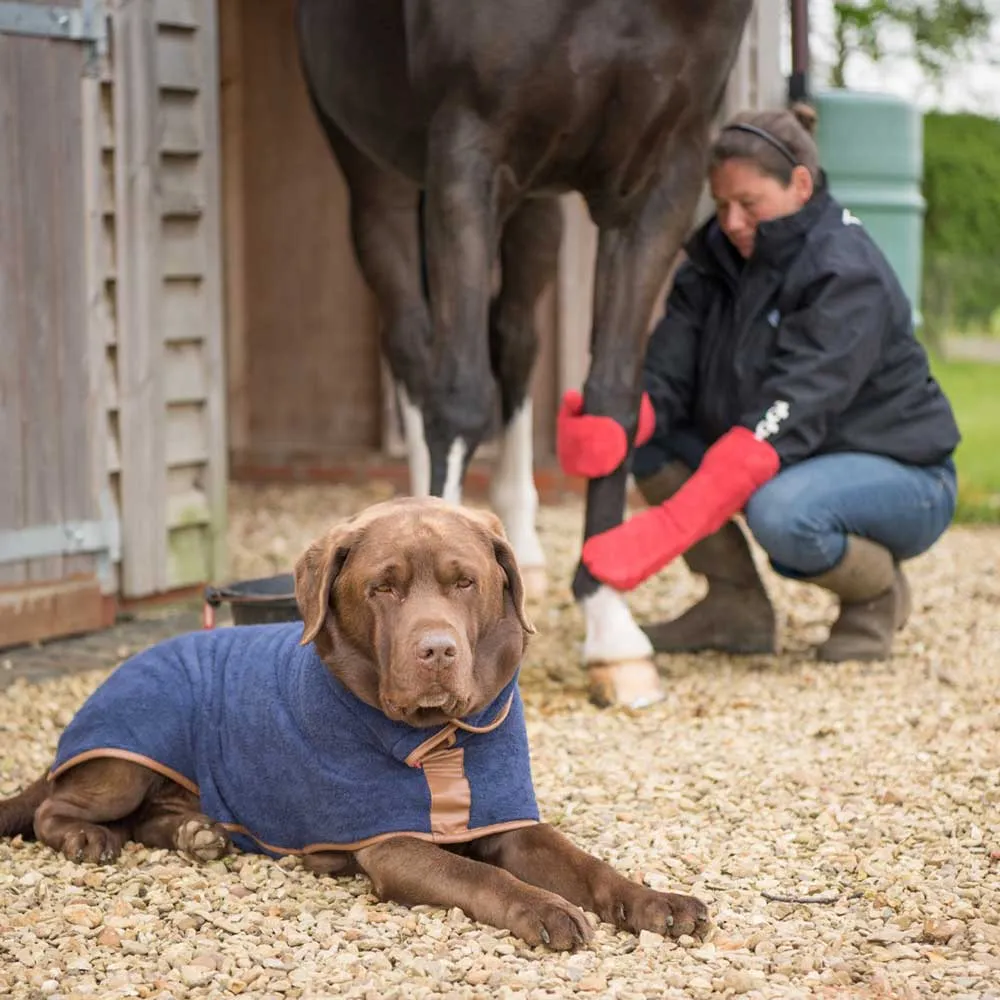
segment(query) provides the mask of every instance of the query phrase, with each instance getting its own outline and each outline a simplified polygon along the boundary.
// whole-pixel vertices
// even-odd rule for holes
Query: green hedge
[[[976,330],[1000,334],[1000,121],[971,114],[947,114],[932,111],[924,117],[924,194],[927,205],[924,236],[923,310],[927,324],[937,333]]]

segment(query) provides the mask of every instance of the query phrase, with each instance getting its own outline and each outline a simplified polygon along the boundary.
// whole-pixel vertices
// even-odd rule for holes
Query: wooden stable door
[[[118,527],[106,493],[100,378],[104,344],[95,344],[89,314],[93,266],[95,133],[97,82],[92,62],[97,44],[104,45],[104,23],[99,4],[85,0],[79,6],[0,3],[0,462],[0,647],[99,628],[114,610],[102,592],[112,591]]]

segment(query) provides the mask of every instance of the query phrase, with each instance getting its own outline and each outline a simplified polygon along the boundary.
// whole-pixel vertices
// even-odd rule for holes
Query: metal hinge
[[[120,527],[109,497],[101,497],[102,520],[70,521],[61,523],[0,531],[0,564],[35,559],[82,554],[97,555],[97,575],[104,589],[113,587],[113,566],[121,557]]]
[[[0,0],[0,33],[47,37],[90,42],[95,55],[102,58],[107,52],[107,23],[103,0],[81,0],[80,6],[76,7],[20,2],[16,0]]]

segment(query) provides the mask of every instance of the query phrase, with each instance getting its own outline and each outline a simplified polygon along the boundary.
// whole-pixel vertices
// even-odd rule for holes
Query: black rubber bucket
[[[294,576],[290,573],[237,582],[223,587],[205,587],[206,627],[214,626],[214,610],[224,603],[230,604],[234,625],[247,625],[297,621],[302,619],[294,594]]]

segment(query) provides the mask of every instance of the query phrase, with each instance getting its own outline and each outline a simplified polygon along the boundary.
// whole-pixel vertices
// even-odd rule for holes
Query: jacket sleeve
[[[877,271],[860,252],[856,259],[834,268],[823,268],[805,292],[802,307],[782,317],[778,328],[775,351],[753,402],[745,410],[739,424],[753,431],[756,437],[774,446],[783,466],[805,459],[819,450],[828,434],[828,428],[851,403],[878,363],[889,318],[889,295]]]
[[[656,435],[665,436],[676,423],[690,414],[696,381],[697,345],[702,327],[708,296],[705,280],[690,263],[686,262],[678,268],[666,305],[664,314],[650,334],[646,350],[643,369],[643,382],[656,414]]]

